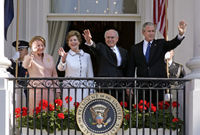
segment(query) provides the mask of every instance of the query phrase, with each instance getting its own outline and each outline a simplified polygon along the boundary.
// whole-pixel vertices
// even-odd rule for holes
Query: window
[[[137,14],[137,0],[51,0],[51,13],[62,13],[87,14]]]

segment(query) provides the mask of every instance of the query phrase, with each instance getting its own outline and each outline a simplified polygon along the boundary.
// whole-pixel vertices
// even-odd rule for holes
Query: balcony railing
[[[144,135],[146,134],[150,135],[157,134],[168,134],[185,135],[185,85],[186,79],[175,79],[153,78],[14,78],[10,79],[13,83],[13,133],[14,135],[19,134],[51,134],[49,133],[58,134],[76,134],[81,133],[76,122],[76,113],[79,103],[88,95],[95,93],[106,93],[110,94],[118,100],[122,107],[123,111],[123,121],[120,129],[117,134],[140,134],[140,132]]]

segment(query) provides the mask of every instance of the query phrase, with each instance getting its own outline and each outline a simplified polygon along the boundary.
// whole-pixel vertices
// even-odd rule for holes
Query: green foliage
[[[56,104],[56,107],[50,104],[48,106],[48,102],[45,100],[44,99],[42,103],[43,105],[41,108],[41,101],[38,107],[36,107],[35,111],[32,116],[27,114],[27,109],[26,107],[18,108],[15,109],[15,114],[17,121],[17,122],[19,129],[21,124],[22,126],[23,127],[27,127],[27,126],[32,129],[36,128],[37,129],[44,129],[50,133],[53,133],[55,129],[56,130],[59,130],[64,129],[62,130],[71,129],[75,129],[80,130],[76,124],[75,109],[69,109],[71,110],[65,109],[61,109],[62,104],[62,100],[59,99],[55,100]]]
[[[52,111],[46,112],[44,111],[39,113],[34,116],[35,115],[30,115],[27,120],[27,116],[18,117],[17,120],[18,126],[19,128],[22,121],[22,127],[26,127],[29,126],[29,128],[34,129],[34,122],[35,124],[35,128],[37,129],[41,129],[41,127],[47,131],[49,130],[49,133],[53,133],[54,131],[54,129],[60,130],[63,129],[63,130],[70,129],[75,129],[75,127],[78,131],[79,129],[77,125],[76,126],[75,111],[73,110],[63,112],[65,118],[63,119],[58,118],[57,114],[61,112],[62,111],[58,110],[56,111]]]

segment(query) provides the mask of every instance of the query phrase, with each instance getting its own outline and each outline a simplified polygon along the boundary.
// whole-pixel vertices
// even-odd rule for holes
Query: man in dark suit
[[[137,77],[148,77],[163,78],[167,77],[166,68],[166,64],[164,60],[164,57],[166,52],[175,48],[179,45],[184,38],[184,34],[186,30],[186,25],[184,21],[181,21],[178,26],[178,28],[179,34],[173,39],[169,41],[167,41],[163,39],[155,39],[155,27],[153,23],[149,22],[144,23],[142,31],[142,33],[144,36],[144,40],[141,42],[137,44],[132,46],[130,56],[130,60],[128,66],[127,76],[134,77],[136,71]],[[162,92],[159,92],[159,100],[163,100],[163,96]],[[153,93],[152,101],[155,102],[156,98],[155,93]],[[149,94],[147,91],[146,94],[145,99],[149,100]],[[141,94],[140,93],[138,97],[142,99]],[[136,67],[138,69],[135,71]]]
[[[117,46],[117,41],[118,43],[119,36],[117,31],[113,29],[109,29],[111,30],[107,30],[104,35],[105,40],[105,44],[103,43],[99,43],[95,44],[92,40],[92,37],[89,30],[84,30],[84,34],[83,35],[86,41],[86,45],[90,46],[93,51],[94,51],[96,55],[97,65],[97,75],[95,76],[102,77],[124,77],[126,73],[127,61],[127,50]],[[122,100],[122,96],[118,96],[118,101],[120,101]],[[116,97],[114,93],[112,91],[112,95]],[[120,90],[118,94],[120,94],[122,93]],[[109,91],[104,91],[107,92]]]

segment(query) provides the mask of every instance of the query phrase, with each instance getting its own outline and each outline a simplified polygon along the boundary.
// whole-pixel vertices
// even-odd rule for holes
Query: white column
[[[193,58],[189,60],[186,65],[191,71],[192,72],[185,77],[188,78],[193,79],[193,80],[187,83],[186,88],[186,130],[186,135],[199,135],[200,131],[199,125],[200,121],[200,105],[199,107],[200,99],[200,79],[196,79],[199,78],[200,78],[200,40],[199,36],[200,30],[200,18],[199,9],[200,1],[198,0],[193,0],[193,19],[193,24],[194,30],[193,28],[194,34],[193,32],[194,38],[194,48],[193,53],[194,51]]]
[[[194,13],[193,11],[194,17],[194,57],[188,61],[186,65],[191,71],[191,73],[190,74],[185,77],[187,78],[200,78],[200,40],[199,36],[200,30],[200,20],[199,9],[200,1],[198,0],[194,0]]]
[[[0,134],[4,135],[8,135],[10,134],[9,129],[10,128],[9,123],[9,103],[8,99],[9,95],[8,88],[7,79],[4,78],[10,76],[7,73],[6,69],[11,63],[4,55],[4,21],[0,21],[0,30],[2,33],[0,35],[0,69],[0,105],[1,109],[0,114]],[[1,20],[4,20],[4,0],[1,0],[0,3],[0,16]]]
[[[200,99],[200,79],[195,79],[187,83],[186,88],[186,123],[186,135],[199,135],[200,131],[199,125],[200,121],[200,105],[199,107]]]
[[[0,31],[3,32],[1,35],[0,33],[0,77],[7,77],[10,75],[8,74],[7,73],[6,68],[10,66],[11,64],[11,62],[4,56],[4,21],[0,21]],[[4,20],[4,1],[0,1],[0,16],[1,20]]]

